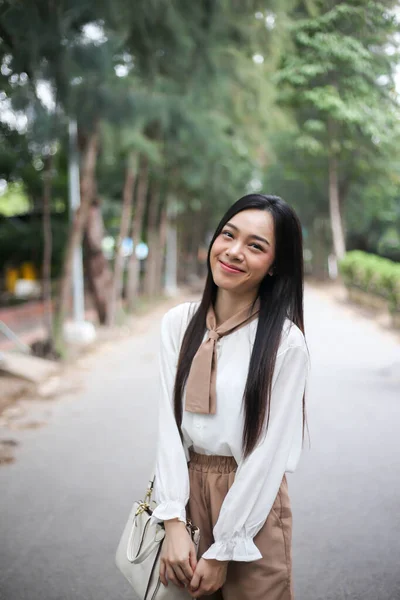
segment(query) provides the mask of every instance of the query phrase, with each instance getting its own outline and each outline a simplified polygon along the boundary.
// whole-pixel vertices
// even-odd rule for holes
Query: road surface
[[[154,417],[157,403],[157,352],[159,323],[162,311],[156,310],[151,318],[141,318],[137,333],[80,362],[81,387],[54,401],[22,403],[25,414],[16,415],[0,428],[0,439],[16,441],[15,462],[0,467],[0,600],[134,600],[130,589],[114,566],[114,553],[133,500],[141,497],[151,470],[155,447]],[[312,372],[307,397],[311,446],[305,450],[298,471],[289,477],[294,517],[294,572],[296,600],[400,600],[400,349],[395,337],[346,306],[333,302],[324,293],[308,288],[306,295],[306,322],[309,346],[312,357]]]

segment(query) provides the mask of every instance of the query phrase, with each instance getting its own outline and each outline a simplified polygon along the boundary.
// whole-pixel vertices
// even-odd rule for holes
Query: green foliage
[[[276,76],[282,102],[299,111],[297,117],[309,136],[300,138],[301,148],[315,151],[319,142],[319,151],[333,152],[338,155],[356,149],[362,143],[370,148],[373,155],[380,155],[386,143],[392,142],[394,131],[398,130],[398,110],[394,87],[394,70],[397,63],[397,54],[388,55],[385,49],[398,29],[397,21],[384,5],[378,2],[341,2],[333,6],[328,2],[321,2],[319,15],[295,20],[291,27],[293,50],[284,56],[281,67]]]
[[[331,241],[325,231],[327,218],[327,155],[332,152],[338,157],[341,198],[345,198],[349,243],[396,258],[396,241],[399,171],[398,109],[393,89],[393,70],[398,55],[384,52],[398,26],[389,10],[395,2],[297,0],[247,0],[239,3],[177,0],[96,0],[66,0],[55,7],[43,0],[20,3],[7,0],[0,6],[0,60],[4,62],[0,82],[5,95],[4,101],[29,118],[20,130],[0,124],[0,176],[10,182],[22,182],[31,206],[41,209],[43,192],[43,163],[54,153],[52,176],[52,207],[66,207],[67,187],[68,118],[77,116],[81,148],[95,121],[101,123],[101,140],[97,174],[97,192],[103,203],[107,226],[114,231],[118,227],[125,167],[129,157],[147,157],[152,177],[158,181],[183,220],[185,215],[211,225],[227,206],[250,189],[259,178],[265,191],[282,195],[298,209],[311,247],[317,229],[327,246]],[[52,91],[55,107],[48,109],[38,95],[38,84],[45,82]],[[257,65],[252,55],[258,54],[265,60]]]
[[[400,236],[399,229],[394,225],[389,225],[385,230],[381,236],[378,243],[378,250],[381,255],[396,253],[396,254],[400,255]]]
[[[11,265],[17,266],[27,261],[33,262],[39,273],[41,272],[44,240],[40,216],[25,216],[21,217],[16,216],[8,218],[4,218],[0,220],[0,238],[1,256],[0,267]],[[52,223],[53,248],[52,263],[52,274],[55,279],[60,275],[65,245],[68,229],[68,223],[60,216],[53,216]]]
[[[11,216],[26,212],[29,208],[29,201],[21,183],[11,183],[2,195],[0,195],[0,215]]]
[[[388,307],[391,312],[395,312],[400,311],[400,264],[383,258],[360,251],[353,251],[347,253],[340,263],[339,267],[345,283],[347,287],[355,286],[366,292],[384,297],[388,302]]]
[[[337,190],[349,248],[357,248],[383,254],[389,258],[399,259],[394,232],[399,225],[396,207],[398,202],[400,151],[400,113],[398,99],[394,89],[394,74],[398,61],[397,38],[400,27],[392,10],[394,2],[379,3],[360,0],[331,3],[325,0],[313,3],[296,3],[288,27],[291,42],[282,57],[280,66],[273,78],[277,85],[279,102],[292,116],[272,142],[273,153],[264,179],[268,188],[280,189],[289,201],[295,203],[308,229],[313,233],[315,224],[329,218],[329,186],[328,165],[332,166],[334,159],[338,182]],[[327,236],[326,255],[330,252],[331,236]]]

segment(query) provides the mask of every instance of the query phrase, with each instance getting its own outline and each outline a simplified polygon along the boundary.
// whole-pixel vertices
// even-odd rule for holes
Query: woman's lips
[[[227,272],[232,273],[239,274],[237,273],[242,273],[244,272],[240,269],[235,268],[230,266],[223,262],[224,261],[219,260],[220,265],[223,270]]]

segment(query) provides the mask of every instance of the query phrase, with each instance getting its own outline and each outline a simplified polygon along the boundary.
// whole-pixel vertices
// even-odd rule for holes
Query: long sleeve
[[[302,346],[290,346],[277,357],[271,399],[270,419],[266,434],[250,455],[239,464],[235,480],[223,502],[218,520],[214,528],[214,543],[202,557],[209,559],[243,561],[249,562],[263,558],[253,540],[265,522],[273,505],[285,472],[292,444],[302,422],[302,401],[308,369],[308,355]]]
[[[161,326],[161,341],[159,365],[160,371],[160,391],[159,414],[158,441],[155,474],[155,498],[158,505],[153,514],[153,518],[159,521],[177,518],[182,521],[186,522],[186,506],[189,496],[189,480],[187,462],[184,449],[175,420],[173,409],[173,393],[179,350],[179,342],[182,312],[181,307],[177,307],[167,312],[163,319]]]

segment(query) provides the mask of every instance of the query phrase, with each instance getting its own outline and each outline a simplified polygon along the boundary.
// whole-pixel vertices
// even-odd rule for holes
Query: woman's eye
[[[263,248],[259,245],[255,243],[254,243],[250,245],[254,248],[261,251]]]
[[[224,233],[222,234],[231,238],[233,237],[231,233],[232,232],[226,231],[221,232]]]

